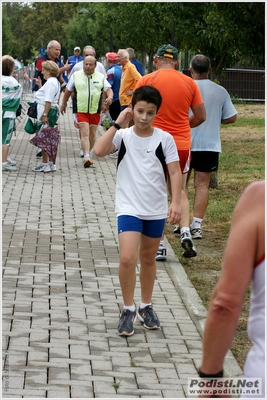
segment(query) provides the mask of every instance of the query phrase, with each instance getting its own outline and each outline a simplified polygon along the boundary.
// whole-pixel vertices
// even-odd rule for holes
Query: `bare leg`
[[[138,255],[138,251],[140,240],[141,233],[137,232],[129,231],[127,232],[123,232],[118,235],[120,250],[120,257],[119,272],[118,272],[120,283],[124,304],[125,306],[129,306],[133,305],[134,299],[134,293],[136,282],[136,267]]]
[[[211,172],[205,172],[195,171],[194,178],[194,188],[195,192],[194,199],[194,211],[193,216],[199,218],[203,219],[205,215],[208,204],[209,194],[209,184]]]
[[[156,262],[155,258],[159,245],[160,238],[154,239],[156,238],[151,238],[141,234],[140,251],[140,275],[141,295],[143,303],[150,303],[152,299],[153,288],[156,275]]]
[[[90,146],[89,150],[91,151],[93,149],[95,142],[96,135],[97,125],[91,125],[89,129],[89,148]]]
[[[79,123],[79,129],[81,141],[81,147],[83,151],[84,154],[89,154],[90,147],[89,142],[89,125],[86,123]]]

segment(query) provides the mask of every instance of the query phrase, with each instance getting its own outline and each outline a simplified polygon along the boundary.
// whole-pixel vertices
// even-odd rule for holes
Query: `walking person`
[[[74,53],[73,55],[68,57],[68,61],[71,66],[69,70],[69,74],[70,73],[73,67],[78,63],[84,60],[83,56],[81,54],[81,50],[79,46],[75,46],[77,47],[74,47]]]
[[[131,103],[133,93],[135,89],[137,83],[140,79],[142,77],[133,64],[129,61],[129,54],[126,49],[119,49],[117,53],[117,63],[122,66],[122,72],[120,88],[119,93],[119,97],[121,108],[121,110],[128,107]]]
[[[129,55],[129,59],[132,64],[134,64],[137,70],[142,76],[144,75],[143,68],[143,67],[140,61],[138,61],[135,57],[135,52],[133,48],[127,48],[126,50],[128,51]]]
[[[262,378],[262,395],[245,396],[241,394],[242,398],[247,397],[252,398],[265,397],[265,381],[266,377],[265,362],[265,254],[265,181],[259,181],[251,184],[245,189],[238,202],[233,213],[230,232],[226,246],[220,277],[214,289],[210,302],[203,337],[203,352],[201,366],[198,373],[201,378],[212,379],[223,377],[223,365],[226,354],[234,337],[239,318],[248,286],[253,285],[250,297],[250,310],[248,320],[248,335],[252,343],[252,347],[248,353],[244,367],[244,378]],[[218,395],[215,397],[225,397],[225,395]],[[212,397],[206,394],[202,397]]]
[[[42,86],[41,78],[35,78],[36,84],[39,88],[39,90],[35,92],[34,101],[38,103],[37,110],[37,118],[38,130],[40,130],[42,126],[49,125],[50,127],[54,127],[58,120],[59,114],[59,107],[58,102],[60,94],[60,84],[58,80],[59,73],[59,67],[55,62],[51,61],[46,61],[42,63],[42,74],[45,80],[45,84]],[[42,172],[47,173],[56,171],[56,165],[52,157],[47,154],[45,150],[42,150],[42,161],[39,165],[32,169],[35,172]],[[35,144],[38,146],[38,139]],[[36,137],[38,138],[38,131]]]
[[[119,279],[124,303],[118,325],[118,335],[123,336],[131,336],[134,332],[133,325],[137,315],[146,329],[156,329],[160,328],[160,322],[152,306],[152,296],[156,272],[156,254],[166,218],[173,224],[180,220],[181,212],[180,202],[181,184],[181,175],[177,150],[172,135],[160,129],[151,126],[161,105],[162,98],[158,90],[150,86],[144,86],[134,91],[132,99],[132,108],[128,107],[122,111],[114,123],[98,140],[95,145],[94,150],[96,156],[102,157],[118,149],[119,153],[118,158],[116,192],[116,205],[115,210],[118,217],[118,235],[120,250]],[[134,295],[136,280],[136,265],[139,256],[140,263],[141,303],[137,311],[134,302]],[[168,168],[169,179],[173,190],[173,195],[169,209],[166,188],[166,168]],[[134,126],[124,129],[133,118]]]
[[[204,218],[208,204],[209,190],[209,185],[211,173],[218,170],[219,160],[219,155],[221,151],[220,125],[234,123],[237,117],[237,112],[226,89],[208,79],[209,74],[211,69],[210,60],[207,56],[199,54],[193,57],[190,64],[190,71],[192,76],[199,88],[204,102],[207,115],[205,121],[200,125],[191,129],[192,144],[191,147],[191,157],[190,170],[187,177],[187,194],[188,192],[188,185],[192,170],[194,170],[194,194],[193,217],[190,227],[191,234],[193,239],[202,239],[202,222]],[[179,228],[175,228],[174,233],[179,233]]]
[[[112,120],[116,120],[120,113],[120,106],[119,95],[120,85],[122,73],[122,68],[121,66],[117,64],[117,59],[116,61],[117,54],[113,52],[108,52],[107,54],[106,52],[106,57],[108,66],[107,71],[107,80],[110,84],[113,91],[113,101],[111,105],[109,106],[109,110]]]
[[[18,81],[13,77],[15,66],[15,60],[9,55],[4,55],[2,58],[2,171],[17,171],[16,161],[10,159],[8,156],[10,145],[11,140],[15,125],[16,112],[20,104],[21,97],[22,93],[22,88]]]
[[[197,254],[191,235],[189,227],[189,203],[186,191],[186,186],[187,174],[189,170],[190,160],[191,137],[190,128],[198,126],[205,120],[206,116],[203,99],[197,85],[193,79],[176,70],[178,66],[178,49],[170,44],[164,44],[158,48],[154,61],[157,70],[142,77],[137,83],[136,89],[143,85],[151,85],[159,90],[162,96],[162,105],[158,113],[153,122],[153,126],[168,131],[174,138],[177,148],[179,156],[182,175],[182,192],[181,196],[182,216],[179,224],[181,228],[180,242],[183,249],[183,256],[187,258],[196,256]],[[166,248],[164,244],[164,231],[156,258],[159,262],[166,260]],[[192,111],[190,118],[188,117],[190,108]],[[169,189],[171,196],[175,194]]]
[[[112,103],[113,99],[113,92],[110,85],[107,81],[103,74],[95,70],[97,62],[94,56],[87,56],[83,62],[83,70],[76,71],[71,76],[67,85],[64,95],[60,110],[63,115],[66,111],[66,104],[72,92],[74,92],[73,101],[73,111],[76,115],[81,141],[81,146],[84,156],[83,158],[84,168],[88,168],[93,164],[92,151],[95,141],[96,130],[100,120],[100,115],[101,109],[105,112]]]

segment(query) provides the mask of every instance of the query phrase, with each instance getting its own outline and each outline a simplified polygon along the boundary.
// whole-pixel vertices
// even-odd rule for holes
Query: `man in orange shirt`
[[[130,62],[129,58],[129,54],[126,49],[119,49],[117,53],[117,63],[122,66],[122,72],[120,88],[119,95],[120,105],[122,110],[128,107],[131,103],[132,95],[138,81],[142,78],[141,74],[137,71],[136,67]]]
[[[181,244],[184,250],[183,256],[187,258],[196,256],[197,254],[192,239],[189,226],[189,202],[186,193],[186,182],[190,164],[190,159],[191,137],[190,129],[199,125],[206,120],[206,114],[202,97],[199,88],[193,79],[176,70],[179,65],[177,48],[169,44],[165,44],[158,48],[154,61],[156,67],[156,71],[142,77],[137,83],[136,88],[145,85],[151,85],[155,87],[160,91],[162,98],[162,104],[156,117],[153,122],[154,126],[170,133],[174,138],[177,147],[180,160],[180,165],[182,173],[182,187],[181,200],[182,214],[180,222],[180,238]],[[166,248],[164,245],[163,235],[156,258],[159,262],[166,260]],[[189,119],[189,111],[191,107],[192,115]]]

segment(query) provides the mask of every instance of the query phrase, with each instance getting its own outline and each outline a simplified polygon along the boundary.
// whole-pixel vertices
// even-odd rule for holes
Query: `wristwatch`
[[[47,114],[45,112],[42,116],[43,118],[43,116],[47,117]]]
[[[114,121],[113,120],[110,124],[110,125],[115,127],[117,130],[121,129],[120,125]]]

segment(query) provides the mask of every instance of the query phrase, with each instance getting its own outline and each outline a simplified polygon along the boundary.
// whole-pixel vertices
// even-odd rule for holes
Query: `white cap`
[[[76,46],[74,49],[74,51],[77,50],[81,50],[80,47]]]

